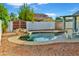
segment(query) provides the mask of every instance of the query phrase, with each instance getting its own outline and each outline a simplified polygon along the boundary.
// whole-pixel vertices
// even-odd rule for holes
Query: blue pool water
[[[36,34],[32,34],[31,38],[35,39],[33,40],[35,41],[42,42],[52,40],[54,40],[58,37],[54,35],[56,34],[50,33],[34,33]]]

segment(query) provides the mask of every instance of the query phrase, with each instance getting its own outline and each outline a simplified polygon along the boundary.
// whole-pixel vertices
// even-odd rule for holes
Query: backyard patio
[[[35,46],[31,45],[33,46],[29,45],[22,45],[9,42],[8,39],[10,36],[9,37],[10,33],[8,36],[5,32],[5,36],[3,33],[2,40],[2,44],[0,48],[0,55],[5,56],[23,56],[21,55],[26,56],[78,56],[79,54],[79,43],[75,42],[77,43],[73,42],[75,43],[56,43],[45,45],[33,45]]]
[[[46,14],[39,13],[35,13],[27,4],[23,4],[23,6],[19,9],[18,16],[14,14],[16,13],[14,12],[9,15],[9,11],[5,7],[4,8],[5,4],[0,4],[0,11],[3,11],[0,14],[1,17],[0,18],[1,19],[0,22],[0,44],[1,42],[0,49],[0,55],[3,56],[79,56],[79,11],[71,15],[63,16],[56,17],[56,19],[54,19],[48,15]],[[27,42],[29,42],[38,43],[35,45],[31,44],[27,44]],[[21,39],[26,40],[23,42],[19,42],[22,41]],[[48,44],[48,42],[51,42],[51,44]],[[16,36],[21,36],[17,38],[16,37]],[[39,43],[44,43],[40,45]],[[61,37],[61,38],[58,37],[62,36]],[[63,34],[64,36],[61,35]],[[56,38],[58,39],[53,39]],[[36,38],[36,42],[35,40]],[[39,33],[41,34],[38,34]],[[24,36],[25,35],[27,36]],[[18,40],[19,39],[21,40]],[[47,40],[49,41],[46,41]],[[21,44],[22,43],[24,44]]]

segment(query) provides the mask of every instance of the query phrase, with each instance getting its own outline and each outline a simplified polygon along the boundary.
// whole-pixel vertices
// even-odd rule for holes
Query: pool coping
[[[12,36],[14,37],[9,37],[8,40],[10,42],[18,44],[27,45],[43,45],[56,43],[67,43],[65,42],[70,43],[79,42],[79,40],[77,39],[71,40],[73,39],[66,39],[61,37],[63,36],[61,36],[54,40],[47,41],[41,42],[37,42],[25,41],[18,39],[19,36]],[[60,38],[60,39],[59,40],[59,38]]]

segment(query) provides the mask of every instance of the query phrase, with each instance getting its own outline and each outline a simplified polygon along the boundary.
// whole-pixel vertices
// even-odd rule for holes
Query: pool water
[[[54,40],[58,37],[54,35],[56,34],[52,33],[34,33],[36,34],[32,34],[31,37],[32,39],[33,37],[34,41],[42,42],[52,40]]]

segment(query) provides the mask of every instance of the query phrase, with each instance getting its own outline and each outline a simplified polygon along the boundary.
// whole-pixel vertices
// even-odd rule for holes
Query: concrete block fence
[[[36,30],[49,29],[55,29],[55,22],[26,22],[26,29],[29,30]],[[13,21],[10,21],[8,24],[8,32],[12,32],[13,30]]]
[[[51,29],[56,29],[56,25],[57,23],[53,22],[28,22],[28,21],[24,23],[27,25],[23,25],[27,27],[24,27],[28,30],[38,30]],[[13,27],[14,29],[13,24],[14,24],[13,21],[10,21],[8,24],[8,32],[12,32],[14,30]],[[60,24],[58,25],[57,25],[58,29],[60,27],[62,29],[64,29],[64,24]],[[66,26],[71,27],[72,23],[71,24],[70,26],[66,25]],[[22,24],[23,24],[23,23],[22,22]],[[17,25],[18,25],[18,24],[17,23]],[[60,26],[59,27],[59,25],[60,25]],[[63,25],[63,26],[62,27],[62,25]]]
[[[55,29],[55,22],[26,22],[26,28],[29,30],[37,30],[50,29]]]

